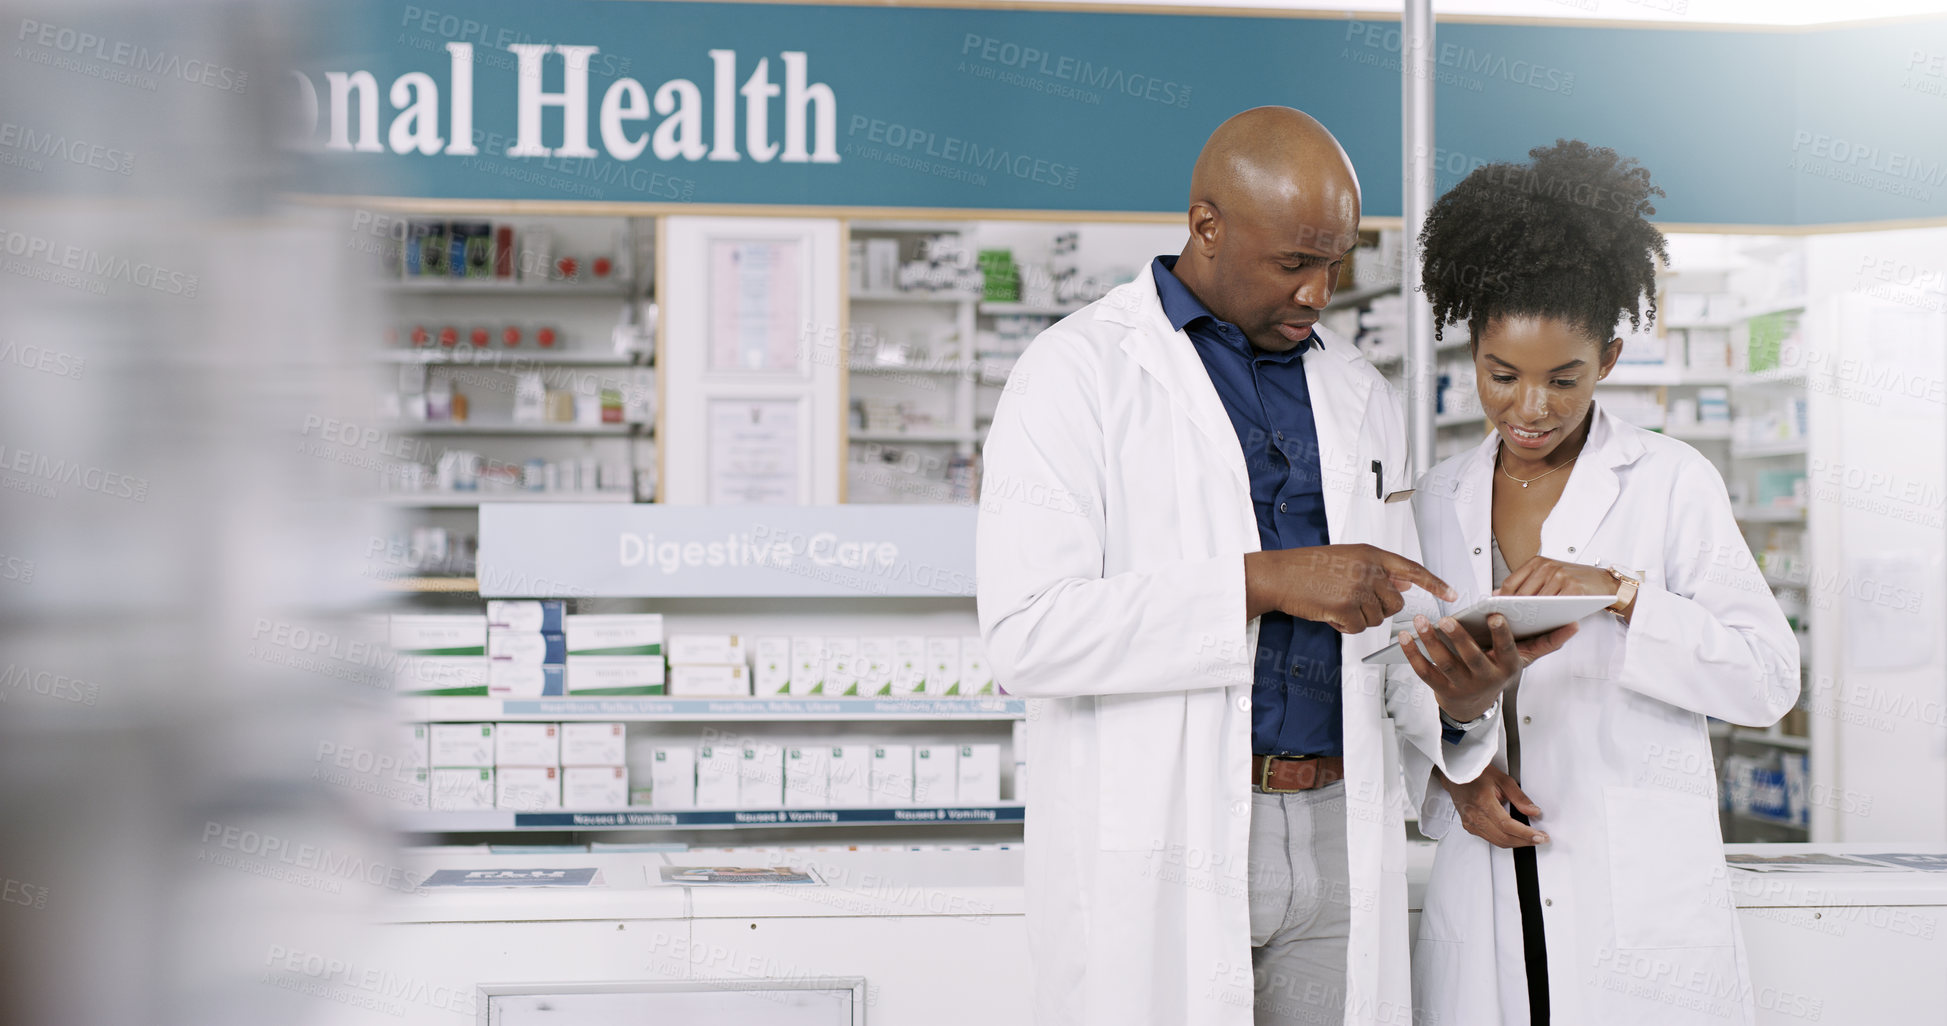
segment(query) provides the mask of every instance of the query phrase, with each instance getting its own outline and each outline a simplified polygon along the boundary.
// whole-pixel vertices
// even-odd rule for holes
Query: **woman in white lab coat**
[[[1796,701],[1800,686],[1796,639],[1750,556],[1714,465],[1685,444],[1610,416],[1596,400],[1596,386],[1622,352],[1613,326],[1654,316],[1654,258],[1664,256],[1664,239],[1646,220],[1655,189],[1646,170],[1608,150],[1567,142],[1531,151],[1532,164],[1483,166],[1437,202],[1422,233],[1425,284],[1439,325],[1466,323],[1482,411],[1494,430],[1478,447],[1443,462],[1423,478],[1414,501],[1426,566],[1461,592],[1456,608],[1487,594],[1618,596],[1610,610],[1587,617],[1564,649],[1531,665],[1502,701],[1503,751],[1477,781],[1450,785],[1432,770],[1421,829],[1439,842],[1414,952],[1415,1010],[1424,1021],[1452,1025],[1749,1023],[1754,1005],[1725,873],[1706,716],[1758,727],[1777,721]]]

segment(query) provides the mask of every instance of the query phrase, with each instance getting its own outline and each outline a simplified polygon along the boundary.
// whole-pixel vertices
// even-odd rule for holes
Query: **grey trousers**
[[[1306,1026],[1341,1023],[1343,1017],[1350,913],[1345,790],[1342,781],[1318,789],[1290,794],[1253,793],[1249,854],[1249,906],[1254,979],[1254,1019],[1256,1026]]]

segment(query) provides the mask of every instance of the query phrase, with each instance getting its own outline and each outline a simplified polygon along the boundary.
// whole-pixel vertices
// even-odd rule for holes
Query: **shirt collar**
[[[1174,330],[1183,331],[1190,324],[1201,318],[1209,318],[1214,324],[1229,325],[1209,310],[1173,272],[1177,256],[1163,255],[1154,258],[1154,277],[1161,306]],[[1244,337],[1241,331],[1231,326],[1234,331],[1223,335],[1234,334],[1247,355],[1273,357],[1286,354],[1271,353],[1259,350]],[[1315,329],[1306,344],[1289,352],[1298,355],[1313,347],[1323,350],[1323,342]]]

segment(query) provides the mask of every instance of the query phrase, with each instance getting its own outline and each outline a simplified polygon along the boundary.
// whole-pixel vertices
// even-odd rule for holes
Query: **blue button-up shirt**
[[[1152,267],[1162,306],[1173,328],[1187,332],[1242,443],[1262,549],[1273,550],[1329,544],[1315,422],[1302,357],[1305,350],[1322,344],[1314,333],[1309,342],[1282,353],[1258,350],[1236,326],[1218,318],[1172,273],[1176,257],[1159,256]],[[1342,755],[1341,635],[1328,625],[1272,611],[1260,619],[1253,691],[1253,751],[1269,755]]]

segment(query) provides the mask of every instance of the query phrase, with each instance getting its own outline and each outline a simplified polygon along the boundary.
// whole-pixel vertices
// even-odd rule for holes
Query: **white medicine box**
[[[957,802],[958,772],[958,745],[922,745],[914,748],[914,785],[913,802],[920,805],[949,804]]]
[[[786,749],[784,803],[787,807],[808,808],[822,808],[829,803],[829,747],[822,745],[812,744],[791,746]]]
[[[872,799],[870,784],[873,746],[861,744],[831,745],[828,773],[829,783],[828,787],[829,803],[834,808],[855,808],[875,804]]]
[[[568,722],[561,725],[560,760],[564,767],[622,766],[626,764],[626,726],[619,722]]]
[[[740,664],[672,664],[668,670],[668,694],[678,697],[748,697],[751,693],[751,683],[746,667]]]
[[[416,812],[426,811],[430,806],[430,769],[418,768],[397,770],[380,783],[380,793],[395,808]]]
[[[912,744],[881,744],[873,746],[869,782],[870,804],[878,806],[903,806],[913,804],[914,786],[914,754]]]
[[[668,636],[668,661],[670,665],[746,664],[749,658],[741,634],[679,633]]]
[[[741,749],[735,746],[723,745],[705,745],[699,747],[696,766],[696,807],[700,809],[735,809],[740,804],[739,777],[741,762]]]
[[[956,687],[959,680],[961,655],[958,639],[954,637],[928,637],[925,641],[925,656],[924,675],[921,692],[930,696],[938,696],[948,694]]]
[[[791,694],[793,664],[791,639],[786,636],[763,636],[754,639],[752,645],[752,693],[761,698]]]
[[[861,637],[859,641],[858,670],[859,685],[856,693],[866,696],[887,696],[891,694],[896,660],[895,637],[874,635]]]
[[[956,801],[963,804],[991,804],[1000,800],[1000,747],[997,743],[959,745],[957,777]]]
[[[695,782],[696,749],[688,746],[665,746],[654,749],[651,765],[651,804],[653,808],[681,810],[695,808]]]
[[[429,760],[432,768],[459,767],[493,767],[495,754],[494,723],[436,723],[430,725]]]
[[[562,799],[560,769],[556,766],[537,766],[497,767],[495,771],[495,807],[503,809],[511,809],[519,811],[560,808]]]
[[[560,725],[555,723],[508,722],[495,725],[495,766],[552,767],[560,764]]]
[[[993,695],[995,691],[993,674],[987,662],[981,640],[978,636],[966,636],[960,640],[960,677],[956,693],[963,695]]]
[[[392,725],[387,738],[389,755],[393,760],[392,765],[401,771],[430,768],[429,727],[423,723],[400,723]]]
[[[858,637],[829,636],[824,639],[824,684],[823,693],[827,695],[857,695],[860,665],[860,646]]]
[[[739,806],[745,808],[777,808],[783,804],[783,753],[781,747],[766,742],[744,745],[740,751],[739,786]]]
[[[823,694],[824,667],[823,638],[818,636],[793,636],[790,642],[791,650],[790,693],[795,695]]]
[[[927,663],[924,638],[920,636],[896,636],[894,640],[894,648],[891,685],[888,693],[894,696],[904,696],[919,693],[924,683]]]
[[[625,808],[629,805],[629,779],[626,767],[619,765],[595,765],[591,766],[569,766],[562,769],[562,786],[561,803],[563,808],[574,810],[609,810]]]
[[[490,768],[459,768],[448,767],[431,769],[429,783],[431,808],[435,811],[471,811],[488,810],[494,808],[494,770]]]

